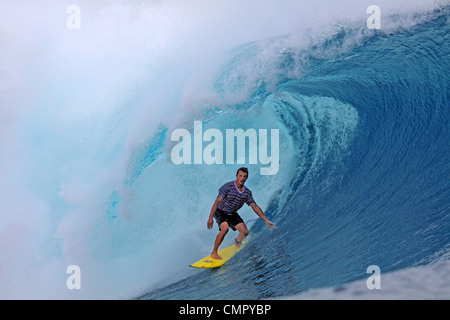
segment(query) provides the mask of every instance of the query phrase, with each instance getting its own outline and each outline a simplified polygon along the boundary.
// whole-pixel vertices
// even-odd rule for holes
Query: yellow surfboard
[[[221,266],[228,261],[238,252],[243,248],[241,247],[243,246],[239,247],[234,244],[230,246],[218,251],[219,256],[222,258],[221,260],[212,258],[210,255],[190,265],[190,267],[201,268],[217,268]]]

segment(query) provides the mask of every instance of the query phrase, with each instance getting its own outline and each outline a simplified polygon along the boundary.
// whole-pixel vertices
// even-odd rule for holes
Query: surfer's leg
[[[218,249],[222,242],[229,229],[229,226],[227,222],[222,222],[220,225],[220,231],[216,238],[214,245],[214,248],[211,254],[211,257],[215,259],[222,259],[218,254]]]
[[[237,240],[237,243],[241,243],[248,234],[249,232],[244,222],[238,224],[234,227],[239,231],[239,234],[236,240]]]

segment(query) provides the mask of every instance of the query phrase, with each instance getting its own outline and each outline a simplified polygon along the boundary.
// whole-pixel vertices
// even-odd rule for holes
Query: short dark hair
[[[247,174],[248,177],[248,168],[244,167],[242,167],[238,169],[236,175],[238,175],[239,171],[241,171]]]

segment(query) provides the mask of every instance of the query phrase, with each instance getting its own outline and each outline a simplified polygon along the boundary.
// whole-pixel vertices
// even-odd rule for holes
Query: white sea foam
[[[408,268],[384,274],[382,272],[380,277],[381,289],[368,289],[366,279],[357,281],[330,288],[323,288],[311,289],[303,293],[296,295],[285,297],[282,299],[317,300],[323,299],[330,300],[386,300],[390,299],[397,300],[448,300],[450,297],[450,261],[443,261],[438,263],[425,266],[420,266]],[[371,276],[368,273],[367,277]]]

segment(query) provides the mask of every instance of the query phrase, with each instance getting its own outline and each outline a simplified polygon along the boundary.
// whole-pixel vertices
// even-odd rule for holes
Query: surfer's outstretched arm
[[[264,221],[269,229],[276,229],[276,227],[265,215],[262,210],[256,203],[255,203],[250,204],[250,205],[255,213]]]

